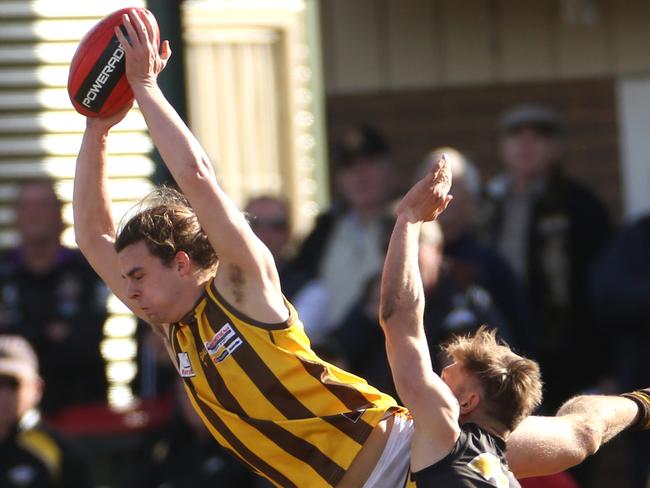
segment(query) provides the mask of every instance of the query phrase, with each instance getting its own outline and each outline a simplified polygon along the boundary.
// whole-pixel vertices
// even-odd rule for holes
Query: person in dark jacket
[[[622,391],[628,391],[641,384],[650,384],[650,369],[648,365],[648,354],[650,350],[650,214],[628,226],[609,243],[594,265],[591,278],[591,293],[592,303],[599,322],[616,348],[618,388]],[[650,479],[650,432],[637,433],[632,439],[631,457],[633,466],[633,488],[643,488]]]
[[[21,336],[7,335],[0,335],[0,486],[4,488],[91,488],[91,484],[85,461],[68,442],[41,421],[37,408],[42,393],[42,381],[38,374],[38,359],[30,346]]]
[[[528,296],[535,327],[534,333],[538,343],[537,354],[546,384],[545,407],[552,410],[565,398],[580,390],[595,386],[608,371],[608,348],[605,339],[593,325],[593,319],[587,299],[587,279],[589,267],[611,232],[610,220],[603,204],[589,189],[565,175],[561,166],[564,126],[557,113],[544,106],[522,105],[509,110],[501,119],[501,155],[507,170],[487,183],[487,199],[482,206],[484,234],[489,243],[497,248],[527,286]]]
[[[65,247],[61,242],[61,234],[64,228],[62,217],[62,205],[56,194],[51,180],[44,179],[24,182],[20,187],[15,205],[16,225],[20,240],[19,246],[0,254],[0,333],[18,334],[26,338],[36,350],[46,387],[40,409],[47,416],[58,414],[68,407],[85,403],[107,401],[107,384],[104,361],[101,355],[99,345],[103,337],[103,325],[107,316],[108,289],[90,267],[79,251]]]
[[[341,197],[328,211],[318,217],[314,228],[304,241],[293,263],[296,269],[319,281],[327,295],[327,306],[320,306],[326,313],[324,328],[334,326],[340,322],[356,301],[360,299],[367,281],[381,271],[385,252],[385,240],[392,226],[393,219],[390,213],[389,204],[392,196],[390,148],[386,139],[380,132],[369,126],[361,125],[346,129],[332,151],[336,169],[336,181]],[[306,324],[317,319],[310,315],[310,320],[305,320]]]

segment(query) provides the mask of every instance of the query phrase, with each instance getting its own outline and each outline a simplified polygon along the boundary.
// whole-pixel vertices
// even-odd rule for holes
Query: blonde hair
[[[534,361],[518,355],[512,351],[508,345],[496,339],[496,330],[488,330],[486,326],[481,326],[474,335],[456,337],[442,347],[448,356],[476,376],[483,390],[482,402],[485,413],[505,426],[511,431],[540,405],[542,400],[542,383],[539,365]]]

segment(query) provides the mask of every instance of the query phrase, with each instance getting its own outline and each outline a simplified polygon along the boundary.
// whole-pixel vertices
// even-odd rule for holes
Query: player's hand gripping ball
[[[104,117],[118,112],[133,101],[133,93],[125,75],[125,68],[126,64],[125,53],[115,34],[115,27],[123,25],[122,16],[134,8],[125,8],[112,13],[105,17],[92,28],[84,37],[78,46],[70,66],[67,89],[70,99],[75,109],[80,113],[89,117]],[[156,47],[160,49],[160,35],[158,26],[152,14],[145,9],[135,8],[146,13],[153,23]],[[127,38],[125,29],[120,27]]]

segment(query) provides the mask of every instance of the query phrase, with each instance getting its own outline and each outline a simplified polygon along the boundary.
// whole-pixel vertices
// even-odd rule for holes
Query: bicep
[[[507,441],[507,456],[509,467],[518,478],[548,475],[563,471],[583,461],[586,455],[584,450],[577,436],[572,422],[567,417],[542,417],[532,416],[527,418],[512,432]]]
[[[86,244],[81,250],[86,259],[95,271],[117,297],[121,301],[138,317],[146,321],[145,315],[136,302],[128,298],[125,279],[122,277],[119,266],[117,253],[114,247],[114,243],[113,238],[103,235]]]

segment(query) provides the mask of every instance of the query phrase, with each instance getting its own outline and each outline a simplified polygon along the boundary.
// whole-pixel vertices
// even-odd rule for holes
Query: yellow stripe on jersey
[[[244,463],[279,487],[321,488],[335,486],[343,476],[374,427],[390,410],[398,408],[394,399],[370,386],[363,380],[321,360],[311,349],[309,341],[293,307],[287,302],[290,318],[282,324],[264,324],[245,317],[221,297],[211,281],[206,288],[206,295],[186,318],[171,327],[169,341],[178,360],[178,368],[195,409],[216,439]]]

